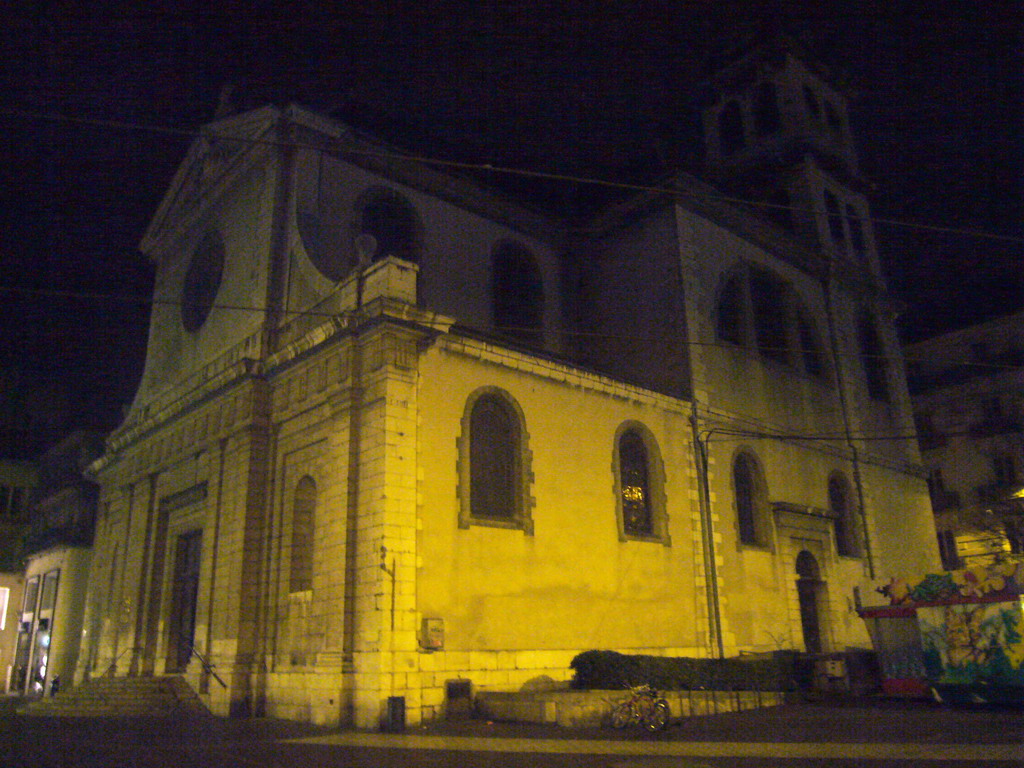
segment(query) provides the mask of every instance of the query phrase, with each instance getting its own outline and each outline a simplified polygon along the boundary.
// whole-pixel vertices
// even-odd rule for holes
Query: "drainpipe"
[[[698,497],[703,545],[703,553],[706,597],[708,605],[709,630],[718,658],[725,658],[720,601],[720,595],[717,575],[716,556],[708,477],[708,446],[700,437],[696,398],[691,399],[691,423],[692,435],[695,448],[694,454],[696,475],[698,484]]]
[[[852,431],[848,400],[843,376],[842,357],[839,352],[838,338],[831,296],[834,266],[830,260],[827,276],[822,277],[823,293],[838,394],[840,402],[845,440],[851,454],[852,470],[862,534],[862,541],[870,579],[875,579],[875,571],[866,514],[863,484],[860,469],[859,453],[852,436]]]

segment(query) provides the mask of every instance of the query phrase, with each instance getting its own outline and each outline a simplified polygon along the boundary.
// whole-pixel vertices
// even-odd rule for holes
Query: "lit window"
[[[620,539],[654,540],[669,545],[668,535],[663,467],[656,441],[644,426],[636,422],[627,422],[620,427],[615,446],[614,464],[615,468],[615,488]]]
[[[0,587],[0,632],[6,628],[6,620],[9,603],[10,589],[6,587]]]
[[[650,535],[652,531],[652,522],[650,494],[648,480],[648,461],[646,448],[642,437],[633,430],[628,430],[619,439],[620,492],[622,501],[623,525],[625,532],[630,535]]]

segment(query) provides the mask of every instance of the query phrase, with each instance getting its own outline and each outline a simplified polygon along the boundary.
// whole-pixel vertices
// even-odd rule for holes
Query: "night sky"
[[[52,437],[74,427],[112,428],[135,391],[145,348],[152,270],[136,246],[189,143],[188,132],[211,119],[224,84],[231,83],[236,106],[296,102],[377,131],[394,143],[441,158],[610,179],[652,180],[697,156],[696,88],[707,61],[765,29],[782,29],[828,67],[852,99],[851,119],[865,176],[874,184],[873,209],[876,225],[891,286],[905,305],[901,328],[908,341],[1022,308],[1024,142],[1021,4],[1009,2],[666,2],[526,2],[425,3],[99,3],[19,2],[2,14],[0,128],[0,250],[3,338],[0,344],[0,423],[25,406],[52,414]],[[580,185],[547,186],[548,199],[587,197]]]

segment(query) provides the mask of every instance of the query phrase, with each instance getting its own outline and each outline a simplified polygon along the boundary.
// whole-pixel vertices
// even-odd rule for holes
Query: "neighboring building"
[[[95,484],[83,478],[83,470],[103,453],[103,434],[77,430],[40,457],[38,483],[30,498],[31,522],[25,536],[25,597],[17,615],[19,627],[12,688],[26,694],[37,695],[52,691],[54,680],[70,683],[74,673],[80,644],[98,489]]]
[[[1024,555],[1024,311],[907,346],[906,353],[912,362],[910,380],[920,445],[929,476],[929,484],[944,567],[951,569],[990,561],[994,558]]]
[[[648,194],[606,209],[577,230],[552,211],[538,214],[463,179],[391,154],[387,146],[306,109],[266,107],[208,125],[194,143],[141,244],[158,269],[147,359],[136,400],[93,469],[101,494],[79,676],[183,674],[214,710],[374,727],[389,697],[404,696],[409,722],[436,717],[468,687],[512,690],[541,675],[565,679],[573,655],[590,648],[702,656],[786,648],[827,651],[870,645],[855,603],[883,577],[915,578],[938,562],[926,486],[913,440],[874,439],[911,433],[912,415],[892,319],[851,148],[843,98],[785,48],[743,56],[711,84],[707,100],[708,150],[719,185],[790,202],[785,222],[724,202],[718,189],[679,174],[664,194]]]
[[[34,462],[20,459],[0,459],[0,676],[0,691],[8,691],[13,672],[18,633],[18,618],[23,600],[24,576],[24,541],[29,528],[30,520],[28,498],[36,482],[37,469]]]

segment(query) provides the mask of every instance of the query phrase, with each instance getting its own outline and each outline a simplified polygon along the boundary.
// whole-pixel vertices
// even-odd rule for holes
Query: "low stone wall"
[[[476,698],[476,710],[480,716],[491,720],[551,724],[567,727],[599,727],[607,724],[614,704],[625,698],[627,693],[621,690],[553,690],[525,692],[479,692]],[[786,694],[777,692],[743,691],[698,691],[664,691],[660,695],[668,701],[672,720],[681,720],[691,716],[740,711],[782,704]]]

